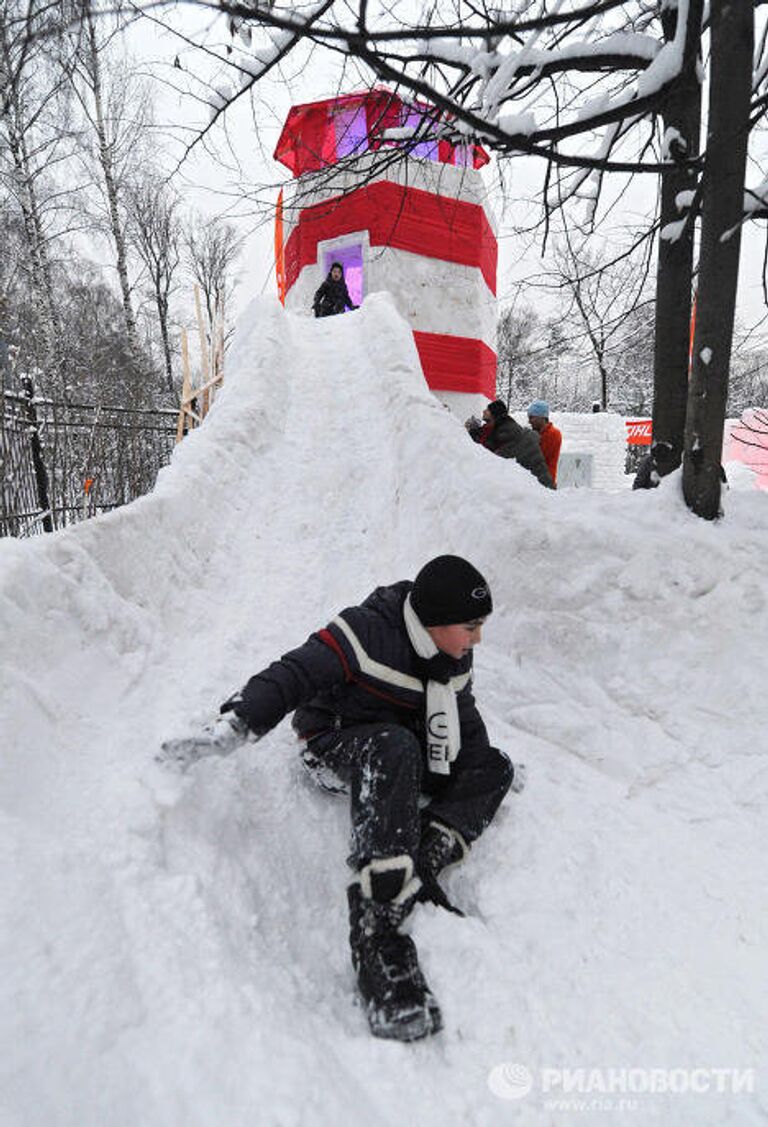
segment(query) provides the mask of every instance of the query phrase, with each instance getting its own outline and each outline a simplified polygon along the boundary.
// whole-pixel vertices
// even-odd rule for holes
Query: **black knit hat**
[[[486,617],[492,612],[492,601],[490,591],[484,578],[474,566],[462,558],[451,555],[442,555],[428,562],[417,574],[411,594],[411,604],[423,626],[449,625],[467,622]]]

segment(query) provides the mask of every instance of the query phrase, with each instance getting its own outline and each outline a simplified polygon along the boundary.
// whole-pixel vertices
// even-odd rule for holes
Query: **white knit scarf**
[[[450,775],[451,764],[457,757],[460,746],[460,725],[455,691],[450,683],[444,684],[438,681],[428,680],[426,688],[426,714],[425,718],[427,761],[429,770],[436,774]],[[433,658],[440,652],[426,629],[421,622],[412,606],[410,594],[406,598],[403,609],[404,619],[409,639],[418,656],[426,660]]]

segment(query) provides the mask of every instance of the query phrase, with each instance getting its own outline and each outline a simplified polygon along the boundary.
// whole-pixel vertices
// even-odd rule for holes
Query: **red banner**
[[[652,421],[649,417],[645,419],[628,419],[624,421],[627,429],[627,444],[641,446],[651,445],[652,439]]]
[[[388,246],[433,258],[479,268],[490,290],[496,294],[497,241],[482,207],[476,204],[385,181],[380,181],[355,190],[350,193],[303,209],[285,245],[286,290],[292,287],[304,266],[317,262],[317,245],[321,241],[363,230],[369,231],[370,246]]]
[[[277,291],[279,299],[284,306],[285,301],[286,285],[284,241],[283,206],[283,191],[281,187],[279,194],[276,209],[274,238],[275,248],[275,264]]]
[[[435,390],[485,394],[490,400],[495,398],[496,373],[497,361],[496,355],[483,341],[470,338],[414,331],[414,338],[425,377],[429,387]]]

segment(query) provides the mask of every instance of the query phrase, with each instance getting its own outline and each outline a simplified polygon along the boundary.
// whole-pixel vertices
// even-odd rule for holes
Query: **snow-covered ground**
[[[691,1127],[764,1124],[768,1017],[766,905],[768,502],[758,491],[728,493],[726,520],[709,525],[686,512],[676,476],[651,493],[546,492],[525,472],[470,443],[462,426],[424,387],[411,335],[386,295],[373,295],[359,312],[317,322],[293,318],[269,300],[249,308],[231,357],[226,385],[204,427],[183,442],[151,495],[122,510],[42,540],[0,542],[2,949],[0,1000],[0,1121],[3,1127],[309,1127],[344,1124],[496,1127],[618,1123]],[[379,584],[407,576],[442,551],[466,555],[489,577],[496,606],[477,656],[476,693],[494,741],[529,766],[529,788],[509,800],[449,887],[468,919],[422,907],[412,921],[426,973],[444,1009],[445,1031],[413,1046],[375,1041],[355,1003],[346,942],[347,809],[304,781],[288,722],[228,760],[204,761],[182,778],[154,764],[161,739],[194,730],[245,677]],[[556,1070],[581,1070],[580,1091],[562,1095]],[[666,1084],[710,1091],[637,1092]]]

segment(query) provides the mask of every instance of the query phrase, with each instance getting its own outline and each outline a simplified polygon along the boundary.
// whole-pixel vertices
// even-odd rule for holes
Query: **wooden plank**
[[[189,392],[189,397],[183,401],[186,402],[190,402],[204,391],[209,390],[213,387],[221,383],[222,379],[221,375],[216,375],[204,384],[197,388]]]
[[[201,416],[190,407],[185,405],[182,410],[184,415],[189,418],[193,420],[198,426],[202,424],[203,420]]]
[[[194,291],[196,314],[199,334],[201,357],[201,374],[203,378],[203,388],[207,388],[211,377],[210,358],[201,307],[199,286],[195,284]],[[204,419],[208,411],[209,403],[209,395],[208,390],[204,390],[201,405],[201,414]]]
[[[218,377],[219,383],[223,382],[224,350],[224,327],[225,323],[224,312],[224,299],[222,294],[217,305],[217,314],[216,337],[214,371]]]
[[[188,343],[186,329],[182,329],[181,336],[182,365],[183,371],[183,380],[181,402],[177,426],[176,439],[176,445],[180,442],[184,436],[184,428],[185,414],[189,412],[186,406],[190,390],[190,379],[189,364]]]

